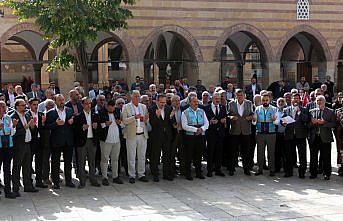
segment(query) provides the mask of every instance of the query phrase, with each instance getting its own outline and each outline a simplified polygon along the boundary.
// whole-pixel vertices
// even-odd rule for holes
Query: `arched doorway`
[[[305,77],[307,81],[311,83],[313,78],[317,76],[323,81],[326,75],[327,67],[326,63],[327,59],[324,49],[322,45],[316,37],[311,34],[307,32],[299,32],[295,34],[288,40],[283,49],[280,61],[282,79],[287,80],[293,85],[303,76]]]
[[[265,78],[268,74],[266,66],[268,61],[266,53],[261,40],[251,33],[244,31],[239,31],[229,36],[226,40],[221,49],[220,60],[221,65],[220,68],[220,75],[221,79],[226,78],[237,87],[243,88],[244,86],[249,84],[252,76],[257,76],[258,83],[262,85],[266,84]]]

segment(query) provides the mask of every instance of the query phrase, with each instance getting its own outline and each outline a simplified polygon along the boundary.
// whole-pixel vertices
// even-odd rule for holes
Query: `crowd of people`
[[[188,180],[193,180],[193,166],[195,170],[195,177],[202,180],[206,177],[234,175],[240,165],[245,175],[260,175],[269,170],[270,177],[282,172],[284,177],[292,177],[296,167],[298,178],[305,178],[309,161],[309,179],[315,179],[321,173],[325,180],[329,180],[332,172],[331,157],[331,146],[335,135],[339,157],[342,143],[343,105],[343,93],[338,93],[335,100],[334,85],[328,76],[326,82],[321,83],[317,77],[311,86],[303,76],[294,89],[281,80],[270,85],[267,90],[262,90],[255,75],[251,79],[251,83],[243,89],[236,89],[226,77],[219,86],[209,85],[207,89],[199,79],[195,86],[188,85],[186,79],[176,80],[171,84],[147,84],[139,75],[130,88],[124,81],[114,82],[113,86],[100,88],[98,84],[91,84],[88,92],[76,81],[66,100],[55,83],[51,82],[44,92],[37,84],[33,83],[30,91],[25,93],[20,85],[15,86],[8,84],[0,92],[0,166],[2,167],[4,196],[11,199],[19,197],[21,186],[24,192],[38,192],[38,188],[47,188],[60,189],[62,173],[66,187],[75,188],[85,188],[88,178],[90,185],[97,187],[110,185],[110,176],[114,184],[124,184],[123,176],[128,176],[128,182],[132,184],[137,181],[148,182],[148,176],[154,182],[159,182],[160,178],[171,181],[178,176],[183,176]],[[307,142],[309,146],[311,159],[307,159]],[[78,180],[72,179],[73,167]],[[257,162],[253,161],[256,149]],[[339,175],[343,175],[343,170],[339,168]],[[206,170],[202,165],[206,161]]]

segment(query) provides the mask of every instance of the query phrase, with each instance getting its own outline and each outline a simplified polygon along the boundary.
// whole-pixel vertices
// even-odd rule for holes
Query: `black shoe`
[[[37,182],[39,183],[36,183],[35,187],[42,188],[48,188],[48,185],[42,182]]]
[[[135,182],[135,178],[130,178],[129,181],[129,183],[134,184]]]
[[[197,175],[196,174],[196,178],[201,179],[205,179],[205,177],[201,174]]]
[[[21,197],[20,193],[18,191],[14,191],[16,192],[13,192],[13,195],[16,197]]]
[[[165,176],[167,177],[163,177],[164,180],[173,181],[175,179],[173,177],[169,177]]]
[[[324,180],[330,180],[330,176],[326,175],[324,175]]]
[[[154,176],[153,179],[154,182],[159,182],[159,177],[158,176]]]
[[[34,188],[27,188],[29,189],[24,189],[24,192],[29,192],[34,193],[39,192],[39,190]]]
[[[306,178],[305,177],[305,175],[303,174],[299,174],[299,178],[302,179]]]
[[[193,177],[191,176],[186,176],[186,178],[187,180],[192,181],[193,179]]]
[[[15,199],[16,197],[14,193],[12,192],[8,192],[10,193],[5,193],[5,198],[10,199]]]
[[[244,170],[244,174],[248,176],[251,176],[251,174],[249,170]]]
[[[84,183],[80,183],[80,186],[79,184],[78,189],[82,189],[85,188],[85,184]]]
[[[312,179],[316,179],[317,177],[317,175],[310,175],[310,177],[308,178]]]
[[[55,189],[60,189],[60,185],[58,184],[54,184],[52,188]]]
[[[234,175],[234,171],[229,171],[229,176],[233,176]]]
[[[275,175],[275,173],[274,172],[270,172],[270,177],[274,177]]]
[[[103,179],[102,181],[102,185],[107,186],[109,186],[109,182],[108,179]]]
[[[113,183],[119,184],[123,184],[123,181],[118,177],[113,179]]]
[[[76,187],[74,183],[70,182],[67,182],[65,186],[67,187],[74,188]]]
[[[209,171],[207,174],[207,177],[212,177],[213,176],[211,171],[211,174]]]
[[[263,172],[261,171],[259,171],[255,173],[255,176],[258,176],[263,174]]]
[[[222,171],[218,171],[214,173],[216,174],[214,175],[218,176],[225,177],[225,175]]]
[[[148,178],[147,180],[146,176],[143,176],[139,178],[139,181],[144,182],[148,182]]]
[[[93,181],[95,182],[91,182],[91,186],[98,187],[102,186],[97,182]]]
[[[266,165],[264,165],[263,168],[265,170],[269,170],[269,167]]]
[[[294,175],[287,173],[285,173],[283,177],[286,178],[292,177]]]

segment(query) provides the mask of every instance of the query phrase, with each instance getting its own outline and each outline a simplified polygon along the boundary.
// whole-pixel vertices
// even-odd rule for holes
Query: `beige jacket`
[[[131,102],[129,103],[124,105],[122,111],[122,120],[125,126],[123,130],[123,135],[125,139],[134,139],[136,135],[136,128],[137,122],[135,118],[135,111],[134,106]],[[148,138],[148,131],[147,127],[148,119],[145,119],[145,122],[140,122],[143,126],[144,130],[144,136],[147,140]],[[139,103],[138,108],[144,113],[141,115],[145,116],[148,112],[146,105]]]

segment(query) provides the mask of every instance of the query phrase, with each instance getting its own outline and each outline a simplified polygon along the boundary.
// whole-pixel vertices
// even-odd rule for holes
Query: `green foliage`
[[[5,0],[3,5],[14,10],[14,14],[18,16],[20,21],[30,19],[34,19],[36,24],[44,34],[44,39],[53,39],[50,44],[50,48],[64,48],[53,60],[49,67],[50,71],[55,68],[65,69],[77,61],[79,65],[86,64],[79,59],[86,56],[77,54],[86,50],[75,50],[78,48],[87,46],[83,42],[96,40],[98,31],[108,32],[123,28],[127,28],[127,20],[133,17],[131,11],[122,6],[135,4],[135,0],[24,0],[20,1],[14,0]],[[72,50],[76,51],[76,55],[71,53]]]

